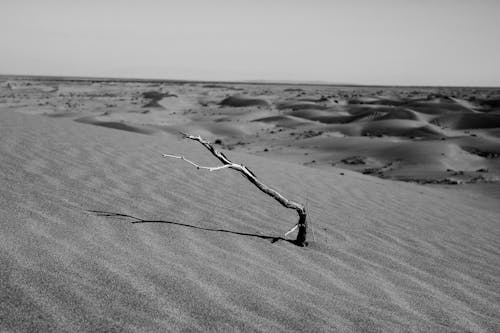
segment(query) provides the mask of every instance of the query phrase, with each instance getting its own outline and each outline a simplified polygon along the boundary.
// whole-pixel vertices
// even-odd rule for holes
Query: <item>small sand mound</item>
[[[328,108],[325,106],[312,101],[289,101],[287,102],[280,103],[276,106],[279,110],[290,109],[294,111],[299,110],[323,110]]]
[[[156,91],[148,91],[141,94],[144,99],[150,100],[142,107],[163,107],[158,102],[164,98],[169,97],[178,97],[178,96],[174,94],[170,94],[169,92],[164,93]]]
[[[456,102],[449,98],[437,98],[432,100],[420,101],[410,101],[405,105],[416,111],[426,114],[441,115],[447,113],[452,113],[463,112],[474,113],[470,109]]]
[[[468,151],[472,153],[473,152],[477,155],[488,158],[500,156],[500,145],[497,139],[493,138],[478,137],[468,136],[461,136],[453,141],[464,150]]]
[[[257,122],[261,122],[273,124],[280,127],[294,128],[298,126],[304,125],[308,123],[307,121],[304,121],[291,116],[269,116],[271,117],[266,117],[253,120],[253,121]]]
[[[407,142],[396,145],[388,145],[379,149],[377,153],[378,157],[387,160],[399,160],[403,162],[401,166],[419,168],[425,169],[425,167],[434,168],[437,166],[444,166],[460,170],[473,169],[480,166],[481,160],[465,151],[456,145],[448,142],[416,141],[418,142]]]
[[[443,134],[437,128],[420,121],[396,119],[392,119],[388,120],[384,120],[369,122],[365,125],[363,127],[361,131],[361,135],[366,136],[387,136],[408,137],[431,138],[443,137]]]
[[[348,104],[352,104],[356,105],[357,104],[367,104],[378,103],[380,100],[380,98],[374,97],[364,96],[359,97],[353,98],[348,100]]]
[[[452,97],[450,97],[450,100],[454,101],[457,104],[473,112],[479,112],[479,111],[481,108],[481,106],[477,105],[474,103],[470,101],[463,99],[456,98]]]
[[[395,106],[399,106],[405,104],[406,102],[405,100],[399,97],[395,96],[361,96],[349,99],[347,102],[350,105],[356,106],[357,105],[374,105]]]
[[[500,115],[494,114],[470,113],[466,113],[464,114],[450,114],[439,117],[433,120],[433,123],[452,129],[460,130],[465,129],[479,129],[500,128]]]
[[[298,110],[289,112],[288,115],[291,116],[306,119],[312,121],[317,121],[326,124],[342,124],[351,121],[352,116],[341,113],[337,113],[330,111],[331,112],[320,110],[308,109],[310,110]]]
[[[282,91],[286,92],[304,92],[304,90],[300,88],[287,88]]]
[[[254,98],[250,98],[239,96],[229,96],[221,101],[219,104],[220,105],[224,107],[250,107],[254,106],[259,107],[268,107],[270,106],[268,102],[266,100],[262,99]]]
[[[484,99],[480,101],[480,105],[484,107],[489,111],[499,110],[500,108],[500,97],[496,97],[492,98]]]
[[[313,109],[307,110],[297,110],[288,114],[310,120],[317,121],[327,124],[336,124],[349,123],[359,121],[370,121],[394,119],[402,119],[419,120],[418,114],[409,110],[377,105],[375,106],[348,106],[340,108],[331,107],[326,110],[317,110]]]
[[[399,109],[399,108],[387,113],[376,120],[387,120],[396,119],[409,120],[413,120],[417,121],[421,120],[421,117],[419,117],[418,113],[414,111],[406,109]]]

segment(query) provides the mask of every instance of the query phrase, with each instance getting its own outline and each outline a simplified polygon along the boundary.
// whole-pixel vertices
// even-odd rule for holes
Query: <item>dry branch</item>
[[[275,190],[269,187],[260,181],[253,172],[243,165],[231,162],[223,153],[218,151],[212,146],[210,142],[200,137],[181,133],[184,137],[198,142],[206,148],[218,159],[222,162],[223,166],[212,167],[202,166],[179,155],[163,154],[163,157],[167,157],[180,159],[194,166],[199,169],[203,169],[213,171],[229,168],[236,170],[243,174],[247,179],[263,192],[270,196],[280,203],[283,206],[290,209],[294,209],[299,214],[299,220],[295,226],[284,235],[287,235],[298,228],[298,232],[295,242],[298,245],[303,246],[307,245],[306,239],[307,229],[306,213],[305,206],[301,204],[288,199]]]

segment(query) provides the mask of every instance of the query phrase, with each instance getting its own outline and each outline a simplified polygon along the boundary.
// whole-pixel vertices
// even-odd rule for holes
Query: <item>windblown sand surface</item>
[[[500,165],[499,91],[489,89],[383,88],[172,83],[29,80],[6,78],[0,84],[0,267],[0,331],[216,331],[491,332],[500,332]],[[307,203],[312,228],[309,247],[301,248],[279,238],[296,223],[297,216],[258,191],[239,174],[228,169],[212,173],[192,168],[180,161],[161,158],[161,153],[182,154],[207,166],[218,162],[196,143],[179,140],[178,129],[212,139],[230,158],[251,168],[261,180],[295,201]]]

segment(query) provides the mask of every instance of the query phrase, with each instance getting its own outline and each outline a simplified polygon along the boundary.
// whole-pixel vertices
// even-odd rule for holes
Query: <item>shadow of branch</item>
[[[275,243],[279,241],[285,241],[294,244],[296,243],[292,240],[286,239],[284,237],[258,234],[241,232],[223,229],[219,229],[203,227],[198,226],[184,223],[171,221],[161,220],[149,220],[141,219],[137,217],[131,215],[111,212],[94,210],[88,210],[88,212],[92,213],[98,216],[114,218],[119,219],[129,219],[131,224],[150,223],[160,223],[173,225],[190,228],[207,231],[214,232],[226,233],[250,237],[254,237],[271,241],[271,243]]]

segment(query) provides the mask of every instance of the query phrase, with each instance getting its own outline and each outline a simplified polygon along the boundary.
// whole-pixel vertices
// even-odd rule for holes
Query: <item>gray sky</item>
[[[500,86],[500,0],[286,0],[99,0],[0,0],[0,74],[17,74],[136,77],[213,80],[289,80],[326,81],[335,83],[445,85],[479,85]]]

